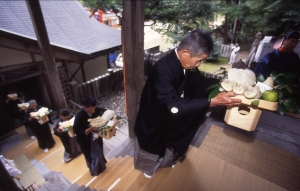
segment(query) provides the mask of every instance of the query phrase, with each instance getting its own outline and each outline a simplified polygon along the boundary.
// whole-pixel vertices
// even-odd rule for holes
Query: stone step
[[[91,191],[91,188],[87,187],[83,190],[86,191]]]
[[[84,191],[86,187],[82,185],[83,186],[81,186],[75,191]]]
[[[44,186],[48,188],[49,191],[56,190],[64,190],[70,186],[71,184],[63,175],[62,173],[55,172],[52,177],[48,179],[44,185]]]
[[[41,185],[34,191],[49,191],[47,187],[45,185]]]
[[[79,185],[75,183],[73,183],[73,184],[69,186],[69,187],[62,191],[74,191],[78,189],[79,189]]]
[[[128,137],[125,139],[119,144],[114,148],[107,154],[106,155],[107,158],[117,157],[115,158],[122,157],[126,157],[124,156],[128,155],[132,153],[134,149],[134,139],[133,139],[129,137]]]

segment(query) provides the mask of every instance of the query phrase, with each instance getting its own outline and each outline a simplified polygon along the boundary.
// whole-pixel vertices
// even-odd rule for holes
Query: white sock
[[[144,172],[144,176],[147,178],[151,178],[152,176],[153,175],[149,175],[145,173]]]

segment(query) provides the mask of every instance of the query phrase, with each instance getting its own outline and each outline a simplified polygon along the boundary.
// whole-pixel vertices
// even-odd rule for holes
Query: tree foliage
[[[246,33],[253,31],[263,31],[265,35],[273,35],[276,31],[285,21],[291,21],[300,22],[300,0],[243,0],[239,7],[237,4],[237,0],[222,0],[224,1],[219,1],[218,8],[219,13],[227,14],[230,23],[234,22],[234,18],[239,18],[239,20],[243,26],[242,30]],[[282,30],[292,27],[292,25],[288,25]]]
[[[215,6],[213,1],[201,0],[193,1],[195,0],[145,0],[145,20],[153,21],[153,24],[157,23],[161,23],[160,27],[156,27],[157,31],[168,36],[173,39],[175,43],[181,40],[185,34],[196,28],[208,30],[209,23],[213,21],[214,19]],[[122,0],[80,0],[84,5],[96,9],[108,10],[112,10],[115,12],[122,12]]]

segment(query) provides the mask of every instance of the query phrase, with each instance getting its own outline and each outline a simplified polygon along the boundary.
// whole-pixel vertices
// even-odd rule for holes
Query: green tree
[[[255,35],[257,31],[263,31],[265,35],[273,35],[281,25],[287,21],[291,21],[300,22],[300,1],[296,0],[243,0],[239,6],[237,3],[238,0],[229,0],[230,2],[228,4],[228,0],[224,0],[218,2],[219,7],[218,12],[224,15],[227,15],[229,22],[229,26],[233,26],[234,19],[239,17],[239,21],[242,25],[242,32],[246,33],[253,32]],[[292,25],[286,25],[283,29],[284,31]]]
[[[196,1],[192,0],[145,0],[145,20],[153,21],[152,25],[158,23],[162,23],[161,27],[156,27],[157,31],[168,36],[173,39],[174,43],[181,40],[185,34],[196,28],[199,28],[205,30],[209,30],[209,23],[214,20],[215,5],[213,1],[201,0]],[[112,10],[116,13],[122,13],[122,0],[80,0],[85,6],[103,10]]]

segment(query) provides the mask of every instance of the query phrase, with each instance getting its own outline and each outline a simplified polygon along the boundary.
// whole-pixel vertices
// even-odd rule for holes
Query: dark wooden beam
[[[40,75],[43,73],[40,71],[36,71],[38,72],[33,72],[26,75],[23,75],[19,77],[14,77],[16,78],[11,79],[1,82],[0,81],[0,86],[8,84],[19,81],[30,78],[36,76]]]
[[[0,67],[0,73],[3,73],[10,72],[24,68],[38,67],[39,65],[43,64],[43,61],[39,61],[37,62],[33,62],[21,64],[13,65],[12,66]]]
[[[130,1],[132,0],[123,0],[122,29],[123,58],[124,66],[123,68],[124,72],[125,91],[126,101],[126,111],[128,116],[129,132],[129,136],[132,138],[136,136],[133,130],[137,114],[140,97],[144,83],[144,19],[144,14],[145,2],[142,0]]]
[[[86,82],[86,78],[84,66],[84,63],[80,63],[80,64],[82,75],[83,82]]]
[[[44,74],[47,82],[46,83],[47,90],[49,94],[50,100],[53,108],[57,110],[63,108],[67,108],[67,106],[62,87],[54,58],[50,44],[45,24],[44,19],[39,1],[40,0],[26,0],[26,2],[28,9],[33,25],[37,38],[40,49],[41,50],[45,68],[47,74]]]
[[[78,66],[78,67],[69,79],[69,81],[72,81],[75,76],[80,69],[81,69],[81,65]]]
[[[28,53],[32,53],[41,55],[42,53],[38,45],[36,45],[32,43],[26,43],[16,40],[15,40],[0,36],[0,46],[16,50],[28,52]],[[52,50],[52,53],[54,57],[58,59],[67,60],[80,63],[80,62],[84,61],[86,56],[82,56],[73,55],[69,53],[65,53],[61,51],[58,51]]]

